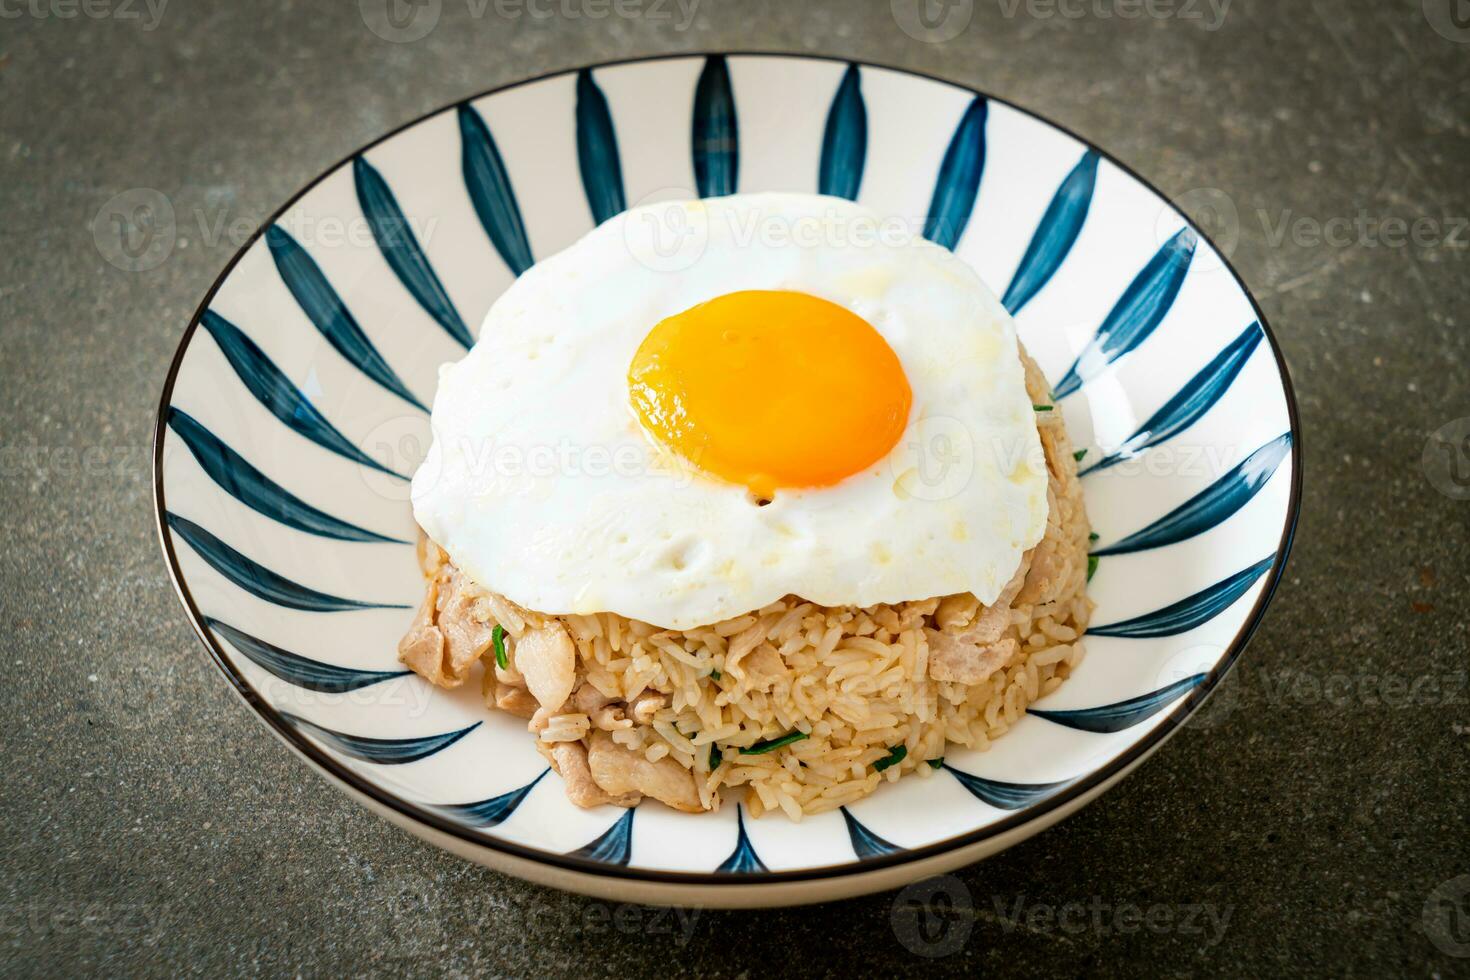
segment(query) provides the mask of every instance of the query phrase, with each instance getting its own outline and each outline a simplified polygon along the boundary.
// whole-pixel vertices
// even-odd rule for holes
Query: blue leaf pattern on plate
[[[477,111],[465,104],[457,107],[462,144],[462,170],[466,188],[479,221],[496,249],[513,273],[518,276],[530,268],[534,261],[522,218],[507,171],[490,131]]]
[[[255,637],[217,619],[206,617],[205,622],[208,627],[226,638],[237,649],[258,666],[290,684],[310,690],[325,693],[347,693],[410,674],[408,670],[392,671],[372,671],[342,667],[307,658]]]
[[[188,414],[171,406],[167,413],[168,424],[181,439],[204,470],[220,487],[248,507],[287,526],[310,533],[339,540],[406,544],[407,542],[375,533],[340,520],[302,501],[268,478]]]
[[[435,808],[449,817],[479,829],[493,828],[508,819],[535,787],[551,770],[547,768],[528,784],[510,792],[475,803],[439,805]]]
[[[738,186],[738,122],[726,59],[722,56],[708,57],[696,87],[692,127],[692,156],[698,191],[702,198],[735,194]]]
[[[858,821],[844,805],[840,810],[846,825],[855,855],[861,860],[899,852],[905,849],[894,844],[875,834]]]
[[[579,170],[590,209],[596,223],[600,224],[622,212],[626,208],[619,149],[608,103],[589,70],[583,69],[577,75],[575,117]]]
[[[283,711],[280,716],[288,722],[303,729],[341,753],[357,760],[382,765],[401,765],[424,759],[454,744],[482,724],[478,722],[459,730],[436,735],[399,739],[388,739],[347,734],[326,728],[301,717]]]
[[[1089,708],[1060,710],[1028,709],[1028,713],[1067,727],[1096,734],[1106,734],[1121,731],[1152,717],[1198,685],[1205,679],[1205,673],[1198,673],[1175,682],[1159,690],[1111,704]]]
[[[986,155],[985,129],[988,116],[988,101],[977,96],[967,108],[944,155],[929,208],[923,235],[927,239],[952,250],[958,243],[970,220],[982,177]]]
[[[1096,635],[1135,638],[1167,637],[1187,632],[1203,624],[1235,602],[1275,561],[1274,555],[1258,562],[1218,583],[1155,612],[1114,624],[1088,628],[1087,635]]]
[[[1263,333],[1258,322],[1254,322],[1236,338],[1116,449],[1096,463],[1082,470],[1080,476],[1108,468],[1125,459],[1131,458],[1191,426],[1207,413],[1229,389],[1259,343]]]
[[[410,391],[368,339],[357,322],[309,254],[288,234],[276,224],[266,230],[266,240],[280,276],[306,315],[332,347],[357,368],[381,386],[423,411],[429,411]]]
[[[1070,252],[1078,237],[1089,212],[1095,186],[1099,158],[1096,151],[1089,149],[1061,184],[1043,216],[1021,260],[1002,301],[1007,310],[1013,315],[1019,312],[1052,278]]]
[[[187,542],[213,568],[233,583],[262,599],[289,608],[317,612],[333,612],[364,609],[391,608],[410,608],[403,605],[362,602],[334,596],[311,589],[287,579],[244,555],[192,521],[170,512],[165,516],[169,527]]]
[[[868,137],[867,113],[861,90],[860,69],[855,64],[848,67],[835,95],[826,120],[819,164],[819,194],[857,200],[866,161]]]
[[[1031,805],[1054,793],[1068,784],[1070,780],[1046,783],[1024,784],[995,780],[960,771],[946,764],[942,767],[952,774],[965,789],[981,801],[998,808],[1008,810],[1019,810]]]
[[[473,338],[424,252],[386,181],[362,156],[353,159],[353,173],[357,197],[375,241],[385,260],[416,301],[451,337],[467,349],[473,345]]]
[[[764,872],[769,870],[756,853],[745,830],[743,819],[743,807],[737,802],[737,819],[738,837],[736,847],[728,858],[717,867],[716,871],[727,873],[751,873]]]
[[[613,826],[587,845],[571,852],[569,856],[580,857],[599,862],[617,865],[628,865],[631,854],[631,833],[635,809],[629,808]]]
[[[1197,234],[1187,227],[1180,230],[1160,250],[1127,288],[1091,341],[1074,362],[1054,391],[1054,398],[1061,399],[1074,393],[1121,357],[1132,351],[1152,334],[1168,313],[1184,282],[1197,245]]]
[[[231,323],[210,310],[205,310],[200,323],[213,338],[230,364],[252,395],[287,427],[324,448],[352,461],[405,481],[407,477],[384,466],[362,452],[325,419],[310,401],[275,365],[253,341]]]
[[[1291,438],[1289,431],[1265,444],[1209,487],[1150,525],[1112,545],[1092,552],[1096,556],[1124,554],[1170,545],[1195,536],[1223,522],[1246,505],[1269,480],[1289,451]]]

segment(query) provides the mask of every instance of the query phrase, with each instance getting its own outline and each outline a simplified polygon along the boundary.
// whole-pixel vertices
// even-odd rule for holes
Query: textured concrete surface
[[[0,0],[0,522],[0,649],[0,973],[281,974],[762,975],[778,963],[805,974],[940,973],[1470,975],[1470,696],[1467,692],[1470,501],[1455,498],[1470,473],[1470,447],[1426,444],[1435,430],[1470,415],[1470,315],[1464,304],[1470,229],[1470,30],[1457,26],[1451,1],[972,0],[947,8],[972,21],[943,44],[914,39],[882,2],[752,0],[623,7],[599,20],[596,0],[515,5],[443,0],[437,30],[413,43],[390,43],[364,26],[384,0],[304,2]],[[1296,377],[1305,435],[1307,488],[1296,553],[1275,604],[1220,703],[1117,789],[1059,827],[957,877],[963,913],[921,937],[913,913],[890,894],[805,910],[671,916],[548,892],[457,861],[368,815],[310,775],[246,713],[205,658],[169,587],[154,538],[147,451],[157,395],[186,319],[247,230],[321,170],[394,125],[490,86],[602,58],[722,47],[812,51],[910,66],[987,88],[1076,128],[1195,210],[1227,200],[1236,215],[1234,259],[1274,325]],[[92,223],[109,198],[136,187],[167,194],[181,220],[173,251],[155,268],[129,274],[104,260]]]

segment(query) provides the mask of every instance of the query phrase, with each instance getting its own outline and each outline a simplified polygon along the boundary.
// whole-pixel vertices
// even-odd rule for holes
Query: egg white
[[[1010,316],[973,271],[946,249],[900,233],[871,210],[838,198],[765,193],[651,205],[621,214],[523,274],[492,308],[469,355],[442,368],[432,416],[433,446],[411,484],[415,517],[423,528],[474,581],[528,608],[549,614],[615,613],[672,630],[725,620],[793,593],[821,605],[871,605],[966,592],[992,602],[1046,528],[1046,470]],[[720,295],[741,290],[796,290],[843,305],[868,321],[890,343],[914,393],[908,430],[887,459],[830,487],[780,491],[766,507],[753,502],[745,488],[701,474],[653,443],[630,408],[627,369],[646,334],[661,320]]]

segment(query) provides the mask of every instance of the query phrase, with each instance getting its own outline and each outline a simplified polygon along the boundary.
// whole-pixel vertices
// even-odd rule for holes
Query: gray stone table
[[[390,43],[366,28],[363,13],[386,0],[0,0],[0,664],[0,975],[249,973],[653,976],[678,972],[721,977],[925,973],[1470,975],[1470,843],[1470,501],[1456,500],[1449,462],[1421,464],[1429,434],[1470,414],[1470,17],[1460,0],[948,0],[971,23],[947,43],[922,43],[898,28],[888,0],[682,0],[442,0],[438,29],[417,43]],[[712,49],[809,51],[911,67],[984,88],[1060,121],[1115,154],[1189,209],[1228,199],[1238,217],[1232,257],[1274,326],[1296,379],[1305,436],[1305,499],[1296,549],[1279,594],[1210,725],[1186,728],[1134,776],[1064,824],[958,876],[972,897],[964,942],[943,958],[916,957],[894,932],[891,894],[820,907],[674,918],[555,893],[460,862],[369,815],[310,774],[245,711],[205,657],[171,590],[154,540],[148,443],[167,364],[192,311],[248,231],[318,173],[383,132],[445,103],[534,74],[622,56]],[[181,219],[173,253],[157,269],[129,274],[109,264],[94,243],[92,218],[112,195],[141,186],[166,193]]]

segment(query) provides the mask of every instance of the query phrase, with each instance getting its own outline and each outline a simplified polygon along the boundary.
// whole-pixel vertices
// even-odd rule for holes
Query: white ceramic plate
[[[228,681],[269,727],[331,782],[413,832],[480,863],[548,884],[624,900],[738,906],[818,901],[892,887],[982,858],[1043,829],[1096,796],[1159,745],[1217,684],[1256,627],[1283,568],[1297,512],[1301,468],[1295,409],[1281,356],[1249,294],[1216,249],[1152,188],[1105,154],[1035,115],[970,89],[892,69],[797,56],[712,55],[609,64],[526,81],[442,110],[383,138],[309,185],[235,257],[190,324],[167,378],[156,436],[155,489],[162,545],[184,608]],[[773,190],[836,193],[913,224],[972,264],[1016,315],[1023,340],[1051,378],[1082,460],[1089,513],[1100,535],[1088,655],[1073,677],[984,753],[954,749],[930,778],[909,777],[848,808],[793,823],[780,816],[748,821],[739,805],[693,817],[647,802],[634,810],[573,807],[517,719],[484,709],[475,684],[443,693],[401,669],[394,650],[421,594],[406,480],[423,451],[438,365],[461,356],[493,300],[532,262],[566,247],[603,219],[643,199]]]

